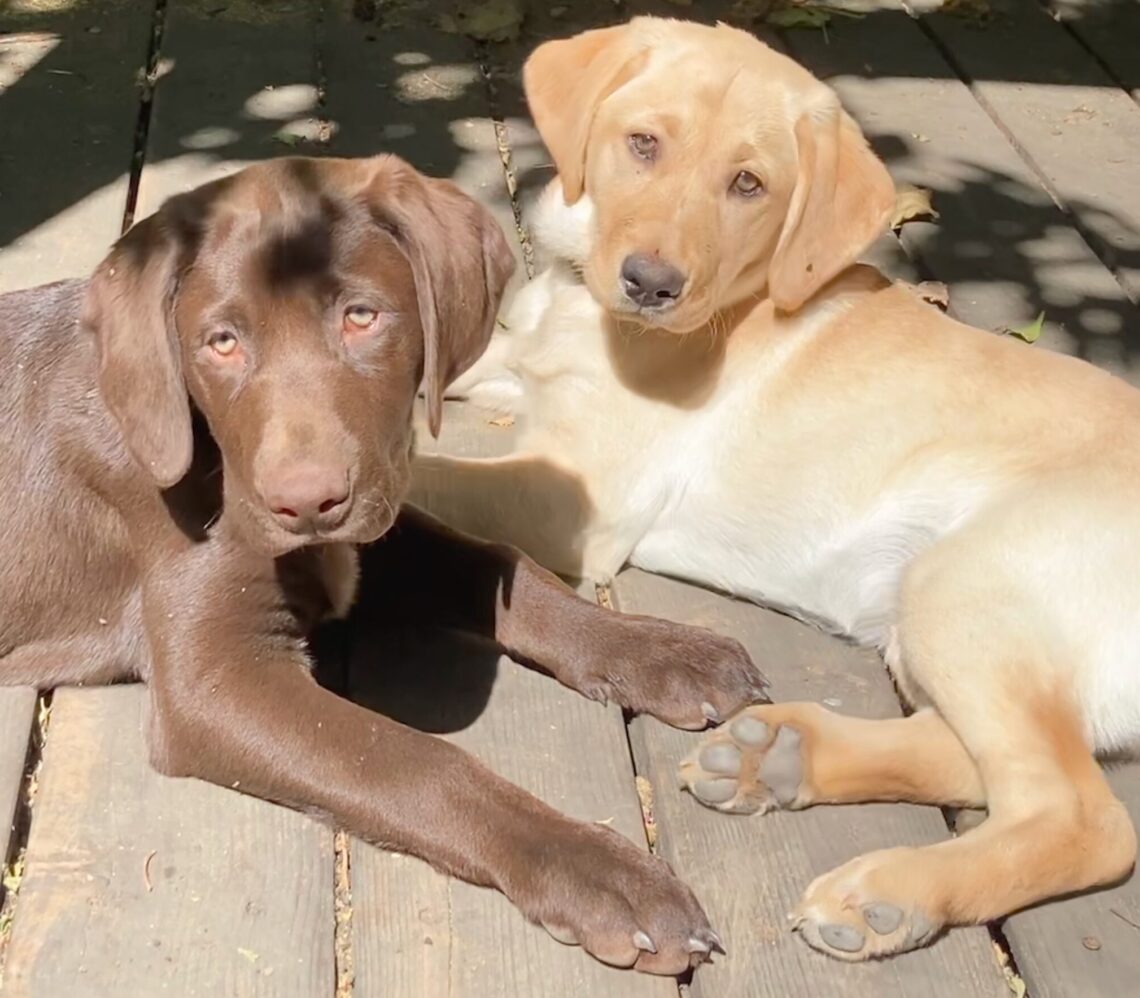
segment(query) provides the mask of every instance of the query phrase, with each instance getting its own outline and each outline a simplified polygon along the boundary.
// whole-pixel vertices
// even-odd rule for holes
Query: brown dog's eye
[[[636,156],[647,161],[653,161],[657,155],[658,141],[655,136],[644,133],[633,133],[628,138],[628,142],[631,149]]]
[[[224,357],[230,357],[237,349],[239,344],[236,335],[228,331],[222,331],[212,335],[208,341],[208,345],[213,352],[219,356]]]
[[[745,197],[751,197],[763,192],[763,184],[759,178],[754,174],[747,171],[742,171],[735,176],[732,186],[732,189],[738,194]]]
[[[378,311],[362,306],[353,306],[345,310],[342,326],[344,332],[349,334],[368,332],[375,326],[378,318]]]

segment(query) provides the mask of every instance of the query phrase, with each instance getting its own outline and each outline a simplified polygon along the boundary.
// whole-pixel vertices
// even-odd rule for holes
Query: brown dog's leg
[[[933,709],[925,709],[907,718],[872,720],[838,715],[813,702],[751,707],[706,737],[680,767],[681,783],[706,805],[729,813],[763,813],[777,808],[798,809],[812,805],[889,801],[979,807],[985,805],[985,794],[977,768],[953,731]]]
[[[35,686],[41,689],[49,689],[59,685],[99,685],[138,678],[146,663],[133,659],[132,644],[119,629],[108,629],[109,633],[37,642],[17,648],[0,659],[0,686]]]
[[[684,626],[660,619],[616,613],[579,597],[557,578],[511,547],[477,541],[450,529],[420,511],[405,506],[390,533],[362,553],[361,596],[356,612],[403,622],[419,622],[469,631],[497,642],[511,656],[537,665],[567,686],[595,700],[612,700],[631,710],[650,713],[669,724],[697,729],[764,698],[764,679],[738,642],[706,630]]]
[[[891,849],[865,855],[817,879],[806,891],[795,913],[796,926],[810,945],[841,959],[860,960],[910,949],[928,942],[943,926],[987,922],[1044,899],[1117,881],[1131,870],[1136,850],[1136,835],[1124,806],[1114,797],[1084,740],[1080,716],[1066,696],[1038,697],[1024,689],[997,704],[1004,736],[978,751],[978,763],[986,785],[990,811],[989,820],[963,837],[928,847]],[[986,710],[985,724],[994,721],[998,713]]]
[[[319,688],[309,675],[303,646],[270,564],[257,561],[212,539],[179,557],[164,559],[159,573],[148,574],[144,591],[148,635],[153,655],[149,738],[154,765],[166,774],[196,777],[324,815],[367,840],[419,856],[453,875],[501,890],[527,915],[565,942],[577,942],[604,962],[672,975],[703,959],[719,943],[692,894],[661,861],[602,825],[574,822],[493,774],[455,746],[390,721]]]

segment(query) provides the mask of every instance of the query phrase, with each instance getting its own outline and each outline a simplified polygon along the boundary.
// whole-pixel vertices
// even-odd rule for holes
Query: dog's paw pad
[[[865,937],[863,933],[851,926],[840,924],[823,924],[818,927],[818,932],[820,939],[833,949],[847,953],[857,953],[865,946]]]
[[[742,757],[740,749],[730,743],[720,743],[706,746],[699,754],[698,759],[702,768],[708,772],[734,776],[739,773]]]
[[[794,930],[813,948],[842,960],[855,961],[899,953],[924,945],[936,935],[938,928],[920,909],[876,897],[876,876],[883,868],[875,857],[884,854],[874,854],[856,860],[818,879],[807,890],[792,919]]]
[[[803,777],[803,768],[801,746],[801,736],[798,730],[788,725],[783,725],[778,728],[775,738],[760,762],[758,773],[760,781],[770,788],[780,806],[787,806],[796,800]]]
[[[798,729],[786,724],[768,724],[760,714],[764,707],[749,708],[727,724],[710,733],[680,767],[681,785],[706,806],[731,813],[750,814],[790,805],[796,801],[803,778],[802,737]]]
[[[738,784],[736,780],[730,779],[699,779],[693,785],[691,789],[694,795],[703,802],[714,805],[724,804],[731,801],[736,797],[738,790]]]
[[[870,903],[857,910],[828,911],[813,907],[796,917],[794,929],[812,948],[844,960],[860,960],[904,952],[924,945],[934,934],[934,926],[920,913],[907,914],[895,905],[880,903]]]
[[[862,909],[863,918],[873,931],[880,935],[888,935],[898,929],[903,917],[903,911],[893,904],[878,902],[864,905]]]
[[[744,746],[761,746],[767,744],[770,738],[769,726],[763,721],[746,713],[733,720],[728,728],[733,739]]]

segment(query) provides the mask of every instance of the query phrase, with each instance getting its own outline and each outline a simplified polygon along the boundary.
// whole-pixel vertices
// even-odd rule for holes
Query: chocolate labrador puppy
[[[142,678],[149,688],[148,737],[152,763],[164,774],[197,777],[321,814],[366,839],[423,857],[445,872],[504,891],[528,917],[608,963],[664,974],[680,972],[721,946],[694,897],[663,863],[603,826],[573,821],[504,781],[451,744],[392,722],[321,688],[312,677],[305,636],[321,618],[344,615],[354,602],[362,557],[371,612],[470,630],[587,695],[694,729],[763,697],[763,680],[739,644],[706,631],[607,611],[586,601],[512,549],[470,540],[401,505],[408,484],[413,402],[423,380],[433,434],[440,424],[442,392],[485,348],[513,262],[502,232],[486,212],[449,183],[425,178],[394,157],[357,161],[288,159],[260,165],[175,198],[121,239],[90,281],[68,281],[0,297],[0,484],[13,501],[0,522],[0,683],[48,686]]]

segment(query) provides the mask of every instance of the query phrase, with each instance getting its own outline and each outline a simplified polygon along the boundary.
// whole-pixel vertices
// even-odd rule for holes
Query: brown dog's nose
[[[341,467],[310,462],[292,465],[274,474],[262,492],[263,500],[282,527],[294,533],[303,533],[319,530],[333,530],[343,522],[349,511],[349,487],[347,470]]]
[[[670,264],[655,256],[638,253],[626,257],[621,266],[621,286],[626,297],[639,306],[648,309],[662,309],[673,305],[679,297],[686,281],[686,276]]]

